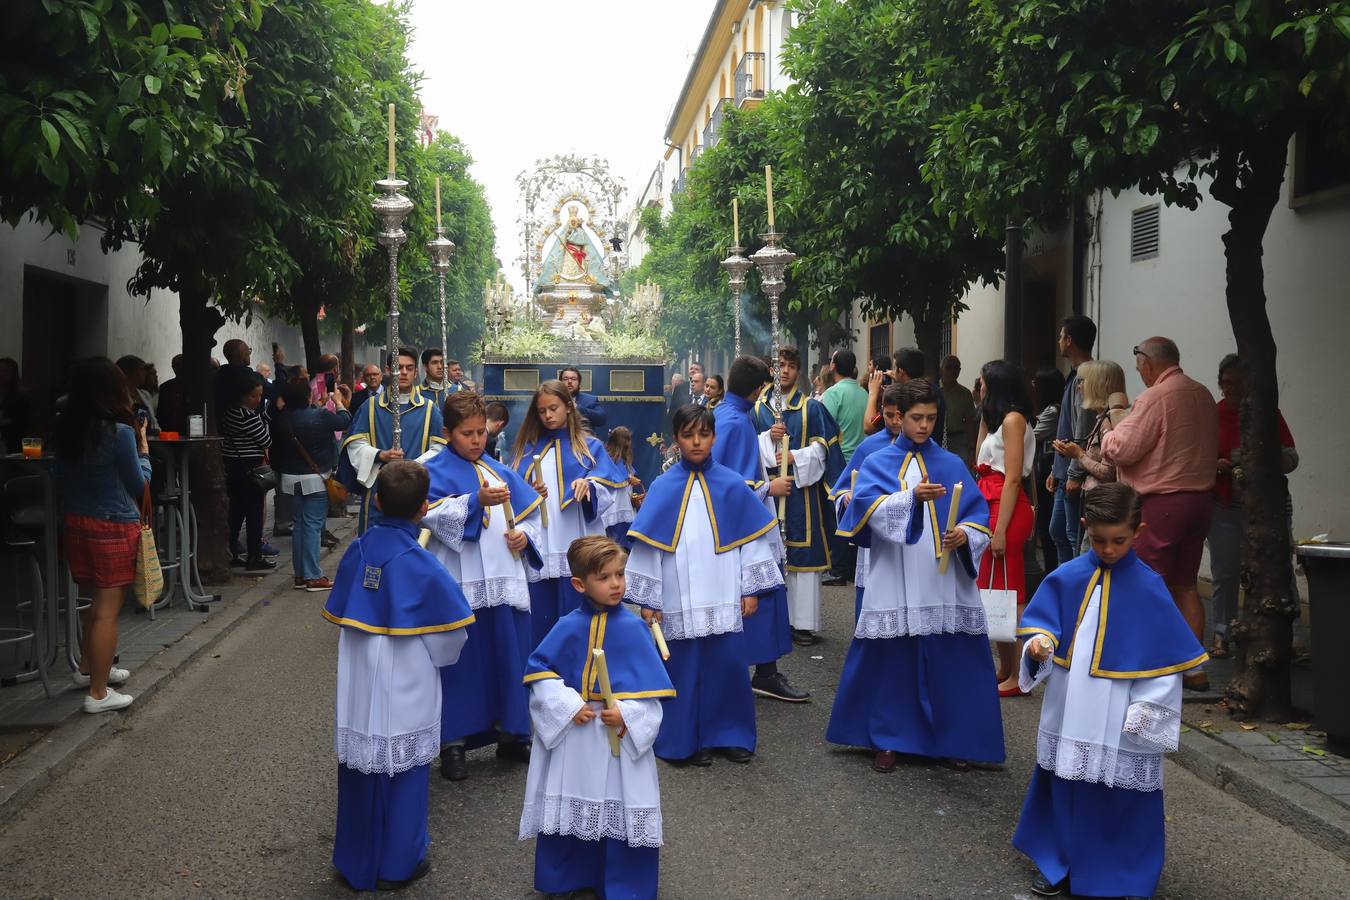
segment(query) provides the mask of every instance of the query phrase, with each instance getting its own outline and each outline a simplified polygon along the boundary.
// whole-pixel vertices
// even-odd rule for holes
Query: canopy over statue
[[[604,270],[605,256],[593,234],[582,217],[582,207],[576,203],[570,203],[567,208],[566,218],[546,242],[548,249],[542,263],[539,279],[534,286],[534,293],[539,294],[559,289],[589,288],[593,291],[603,292],[607,297],[614,296],[614,287],[611,275]]]

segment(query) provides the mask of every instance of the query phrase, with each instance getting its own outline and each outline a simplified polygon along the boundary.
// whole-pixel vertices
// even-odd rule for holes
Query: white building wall
[[[1277,347],[1282,411],[1298,445],[1301,465],[1290,477],[1296,538],[1327,531],[1342,539],[1350,538],[1350,511],[1345,502],[1345,486],[1350,475],[1350,426],[1331,403],[1343,382],[1345,343],[1350,333],[1350,252],[1350,203],[1317,203],[1295,210],[1288,207],[1288,180],[1281,203],[1274,211],[1264,243],[1265,283],[1269,314]],[[1133,370],[1132,346],[1155,333],[1171,337],[1180,346],[1183,369],[1217,393],[1217,366],[1222,356],[1236,349],[1226,305],[1222,235],[1227,229],[1227,207],[1208,197],[1195,212],[1162,206],[1160,226],[1160,253],[1156,258],[1131,263],[1129,252],[1131,211],[1157,200],[1131,190],[1104,201],[1101,228],[1101,290],[1091,314],[1099,326],[1098,355],[1119,361],[1126,370],[1132,398],[1144,387]]]

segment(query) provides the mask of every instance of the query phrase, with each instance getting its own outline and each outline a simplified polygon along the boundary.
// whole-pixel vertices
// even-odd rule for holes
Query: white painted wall
[[[1296,538],[1327,531],[1342,539],[1350,538],[1350,511],[1344,499],[1350,460],[1344,449],[1350,441],[1350,425],[1331,403],[1344,379],[1344,355],[1350,330],[1350,251],[1350,203],[1343,201],[1288,208],[1289,181],[1267,231],[1264,258],[1268,310],[1279,353],[1280,405],[1298,446],[1302,464],[1290,477]],[[1100,356],[1120,362],[1127,372],[1132,397],[1144,387],[1133,370],[1132,346],[1155,333],[1173,338],[1181,349],[1183,369],[1217,393],[1217,365],[1223,355],[1236,350],[1226,305],[1222,233],[1227,230],[1227,207],[1207,198],[1196,212],[1163,206],[1160,225],[1161,250],[1157,258],[1131,263],[1129,257],[1130,211],[1155,200],[1134,190],[1104,201],[1101,229],[1102,257],[1100,307],[1097,314]]]

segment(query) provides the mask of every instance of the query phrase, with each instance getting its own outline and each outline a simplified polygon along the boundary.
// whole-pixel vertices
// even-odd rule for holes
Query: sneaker
[[[795,688],[781,672],[777,672],[772,675],[766,676],[755,676],[752,680],[752,691],[756,694],[787,702],[807,702],[811,696],[809,692]]]
[[[308,582],[305,578],[297,576],[293,578],[293,589],[298,590],[306,590]]]
[[[113,666],[110,670],[107,680],[107,684],[112,685],[119,685],[125,683],[129,678],[131,673],[126,669]],[[78,671],[72,674],[72,680],[75,685],[79,687],[88,687],[90,683],[90,676]]]
[[[316,579],[311,579],[305,582],[304,589],[308,592],[322,592],[331,590],[335,585],[327,576]]]
[[[106,689],[105,697],[101,699],[96,699],[86,694],[83,700],[83,712],[92,714],[122,709],[130,705],[134,699],[132,695],[121,693],[110,687]]]
[[[276,557],[280,555],[280,550],[269,543],[263,542],[260,548],[260,555],[264,557]]]
[[[251,560],[246,563],[244,570],[246,574],[266,574],[276,570],[276,563],[270,560],[261,559]]]
[[[1032,892],[1040,896],[1057,896],[1063,892],[1067,887],[1067,878],[1053,884],[1042,875],[1038,873],[1033,880],[1031,884],[1031,888]]]
[[[233,554],[230,564],[231,568],[245,568],[247,565],[247,560],[242,554]]]
[[[817,634],[811,631],[807,630],[792,629],[792,640],[795,645],[806,647],[820,643],[821,639]]]

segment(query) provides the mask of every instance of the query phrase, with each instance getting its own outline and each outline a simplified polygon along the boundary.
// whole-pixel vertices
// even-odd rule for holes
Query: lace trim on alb
[[[443,513],[438,509],[433,525],[433,532],[437,540],[455,552],[460,552],[463,542],[464,528],[468,513],[469,495],[463,495],[447,497],[444,502]]]
[[[601,517],[603,525],[607,528],[618,524],[631,523],[635,518],[635,512],[631,503],[625,504],[617,500],[602,512]]]
[[[505,605],[517,610],[529,612],[530,608],[528,582],[518,577],[504,577],[462,582],[461,587],[472,609],[482,609]]]
[[[741,632],[743,627],[739,602],[721,604],[711,607],[703,607],[690,610],[664,610],[662,616],[662,629],[668,639],[688,639],[733,632]]]
[[[626,585],[625,598],[633,602],[657,610],[662,609],[663,602],[663,582],[659,579],[629,570],[626,574]]]
[[[1157,752],[1171,752],[1177,750],[1179,737],[1179,714],[1176,710],[1148,701],[1137,701],[1130,704],[1122,731],[1134,737],[1136,741]]]
[[[862,610],[855,629],[855,637],[865,639],[881,639],[942,633],[956,633],[983,635],[987,633],[987,624],[983,607],[953,606],[908,607],[904,609]]]
[[[782,574],[777,562],[769,560],[763,560],[741,568],[741,582],[740,589],[742,597],[761,593],[770,590],[783,584]]]
[[[854,583],[856,588],[865,588],[865,581],[866,573],[869,563],[869,552],[868,548],[858,548],[855,569]]]
[[[566,552],[541,554],[543,565],[538,571],[527,565],[527,574],[529,581],[534,582],[546,579],[559,578],[569,578],[571,574]]]
[[[438,757],[440,748],[440,724],[438,722],[417,731],[389,737],[365,734],[349,728],[338,728],[335,737],[335,748],[340,763],[365,774],[385,774],[393,776],[430,763]]]
[[[1106,746],[1098,743],[1067,739],[1040,729],[1037,740],[1037,761],[1039,766],[1065,780],[1100,783],[1109,787],[1143,791],[1161,790],[1163,781],[1163,758],[1160,752],[1138,752]]]
[[[660,807],[642,808],[625,807],[622,801],[614,800],[598,801],[550,794],[544,796],[542,804],[532,801],[525,804],[521,817],[519,840],[527,840],[539,834],[568,835],[584,840],[597,841],[606,838],[624,842],[633,847],[661,847],[663,842],[663,826]]]
[[[887,535],[898,540],[902,540],[911,518],[914,500],[914,495],[912,491],[908,490],[892,494],[885,503],[886,527]]]

